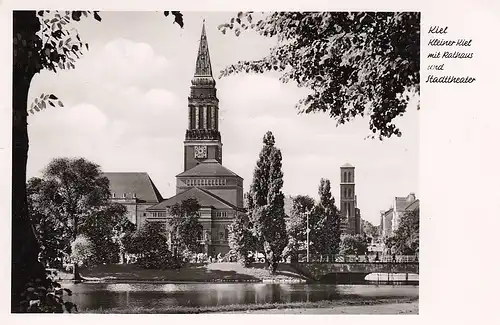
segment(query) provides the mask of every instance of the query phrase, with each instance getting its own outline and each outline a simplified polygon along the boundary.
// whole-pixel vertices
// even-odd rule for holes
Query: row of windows
[[[347,213],[351,216],[351,208],[350,210],[351,205],[349,203],[345,202],[344,203],[343,211]]]
[[[151,217],[156,218],[165,218],[167,217],[167,213],[165,212],[152,212],[151,215]],[[218,211],[220,212],[215,212],[215,217],[224,218],[228,217],[230,214],[227,212],[222,212]],[[144,216],[146,216],[146,213],[144,213]]]
[[[189,113],[189,125],[190,129],[217,129],[218,116],[218,112],[216,108],[211,106],[190,106]]]
[[[166,212],[153,212],[152,215],[152,217],[157,218],[166,218],[167,216]]]
[[[229,231],[226,226],[222,226],[215,229],[214,230],[216,235],[218,236],[212,236],[213,241],[214,240],[223,241],[228,241]],[[206,229],[205,228],[198,238],[199,241],[209,241],[211,233]],[[159,223],[166,228],[167,224],[165,221],[149,221],[149,220],[145,222],[150,222]],[[170,231],[167,235],[170,241],[171,237]]]
[[[348,182],[354,182],[353,175],[351,172],[344,172],[343,182],[345,183]]]
[[[122,198],[126,198],[129,197],[133,198],[137,198],[136,193],[123,193],[122,196]],[[117,198],[116,192],[115,194],[113,191],[112,196],[112,198]]]
[[[343,195],[344,193],[344,197],[349,198],[351,198],[353,193],[352,189],[350,188],[344,188]]]
[[[185,181],[186,185],[191,186],[214,186],[227,185],[227,179],[222,179],[216,178],[218,179],[188,179]]]

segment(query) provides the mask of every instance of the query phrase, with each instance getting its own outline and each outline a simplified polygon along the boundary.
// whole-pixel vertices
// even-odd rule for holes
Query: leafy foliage
[[[331,193],[330,181],[326,179],[321,179],[318,190],[319,200],[317,203],[312,197],[299,195],[293,198],[293,203],[290,218],[287,227],[287,231],[289,235],[289,242],[287,248],[287,252],[292,255],[296,254],[299,249],[305,249],[307,242],[307,219],[309,219],[309,249],[311,253],[318,254],[336,254],[339,252],[340,238],[340,227],[341,217],[339,212],[335,205],[335,200]]]
[[[172,243],[178,252],[188,251],[189,252],[196,252],[199,247],[198,241],[201,237],[203,228],[198,219],[200,206],[196,199],[192,199],[183,200],[183,201],[174,205],[170,209],[170,213],[172,217],[169,221],[169,226],[172,236]]]
[[[125,249],[127,252],[138,255],[137,264],[144,268],[162,269],[169,268],[175,268],[180,267],[178,260],[173,255],[169,249],[167,238],[166,230],[163,224],[159,222],[147,222],[145,225],[133,233],[128,234],[124,237],[123,241]]]
[[[264,145],[259,156],[253,177],[253,181],[250,188],[249,198],[248,202],[250,215],[250,220],[253,225],[253,232],[257,239],[258,245],[263,248],[266,259],[269,264],[270,270],[274,273],[282,256],[283,251],[287,244],[288,240],[286,230],[284,206],[284,196],[281,190],[283,185],[282,159],[281,152],[275,145],[275,139],[272,132],[268,131],[263,138]]]
[[[228,240],[231,251],[235,253],[239,262],[243,264],[246,267],[250,265],[253,259],[250,257],[250,253],[256,250],[256,239],[251,231],[252,227],[248,215],[244,214],[239,214],[235,219],[228,227],[229,231],[229,236]]]
[[[403,255],[411,255],[416,254],[419,250],[419,208],[411,211],[405,212],[402,216],[398,227],[392,236],[386,239],[386,246],[392,249],[392,253]]]
[[[94,245],[89,238],[84,235],[78,235],[71,245],[71,259],[80,266],[89,265],[93,264],[92,260],[96,258],[96,253]]]
[[[95,257],[92,261],[96,263],[107,263],[116,262],[118,257],[118,242],[116,238],[127,229],[132,226],[125,216],[126,210],[123,205],[110,203],[109,180],[101,174],[100,166],[81,158],[76,159],[58,158],[50,161],[43,174],[43,179],[31,179],[28,183],[28,200],[32,219],[37,237],[42,247],[41,256],[42,260],[54,263],[71,252],[70,243],[76,239],[77,235],[84,234],[92,242]]]
[[[177,11],[164,11],[164,14],[167,18],[171,12],[174,18],[174,25],[175,23],[178,24],[182,29],[184,25],[183,17],[183,15],[181,12]]]
[[[361,255],[365,254],[368,250],[368,245],[366,239],[362,236],[358,234],[354,235],[347,234],[342,236],[341,241],[341,254],[346,255]]]
[[[289,237],[288,244],[283,255],[295,258],[299,250],[304,249],[307,236],[306,232],[307,226],[307,220],[306,213],[311,214],[315,205],[315,201],[311,196],[298,195],[292,198],[292,209],[287,224],[287,232]],[[309,226],[311,229],[311,218],[309,221]]]
[[[379,237],[379,228],[368,221],[366,220],[362,220],[362,230],[363,232],[366,236],[371,238],[374,239]]]
[[[331,193],[330,180],[321,178],[318,191],[319,195],[319,201],[314,210],[313,214],[318,217],[318,221],[311,235],[315,248],[315,252],[321,254],[336,254],[339,252],[341,233],[340,229],[341,217],[340,213],[335,205],[335,200]]]
[[[420,14],[415,12],[276,12],[260,15],[262,19],[256,20],[254,12],[240,12],[230,22],[220,25],[219,29],[224,33],[228,30],[233,30],[238,37],[243,30],[249,29],[265,37],[275,37],[277,43],[264,58],[252,61],[241,61],[226,68],[221,72],[221,76],[227,76],[242,72],[263,73],[267,71],[276,71],[281,73],[280,80],[284,82],[293,81],[300,87],[308,87],[312,92],[296,104],[301,113],[326,112],[339,124],[343,124],[358,116],[369,116],[370,120],[369,126],[373,137],[377,136],[381,139],[394,135],[400,136],[401,132],[393,122],[396,117],[404,114],[411,96],[419,93],[420,74]]]
[[[37,178],[31,178],[27,183],[27,196],[29,212],[34,228],[35,235],[40,246],[39,259],[45,266],[58,267],[62,267],[63,258],[71,253],[70,248],[70,239],[66,234],[66,226],[48,210],[52,203],[47,197],[43,195],[45,183],[43,179]]]
[[[20,312],[27,313],[70,313],[73,311],[77,312],[78,310],[76,305],[69,301],[65,301],[64,296],[72,296],[72,291],[66,288],[62,288],[60,284],[55,281],[51,275],[47,275],[47,277],[43,279],[38,278],[33,281],[27,283],[22,294],[21,292]]]
[[[105,207],[88,217],[80,227],[79,232],[86,235],[95,246],[95,253],[96,257],[94,261],[96,264],[115,263],[119,263],[119,255],[123,253],[122,237],[128,232],[135,230],[135,225],[126,218],[126,208],[121,204],[111,203]]]

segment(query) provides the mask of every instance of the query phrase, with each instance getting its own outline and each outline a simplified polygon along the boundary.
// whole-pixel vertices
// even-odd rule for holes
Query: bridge
[[[310,262],[299,262],[291,264],[297,271],[311,279],[319,282],[326,281],[342,282],[346,281],[351,282],[362,282],[367,275],[373,273],[396,274],[394,273],[405,274],[419,274],[419,262],[336,262],[332,263]]]

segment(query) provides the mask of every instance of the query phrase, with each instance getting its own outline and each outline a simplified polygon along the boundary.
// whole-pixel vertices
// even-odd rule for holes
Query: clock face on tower
[[[194,158],[206,158],[207,156],[207,146],[195,146],[194,149]]]

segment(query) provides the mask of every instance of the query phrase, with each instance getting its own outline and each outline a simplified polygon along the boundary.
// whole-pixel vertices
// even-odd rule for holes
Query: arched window
[[[352,196],[352,191],[349,187],[348,192],[348,197],[351,198]]]
[[[348,181],[351,182],[352,182],[352,176],[350,171],[348,174],[348,179],[349,177]]]

